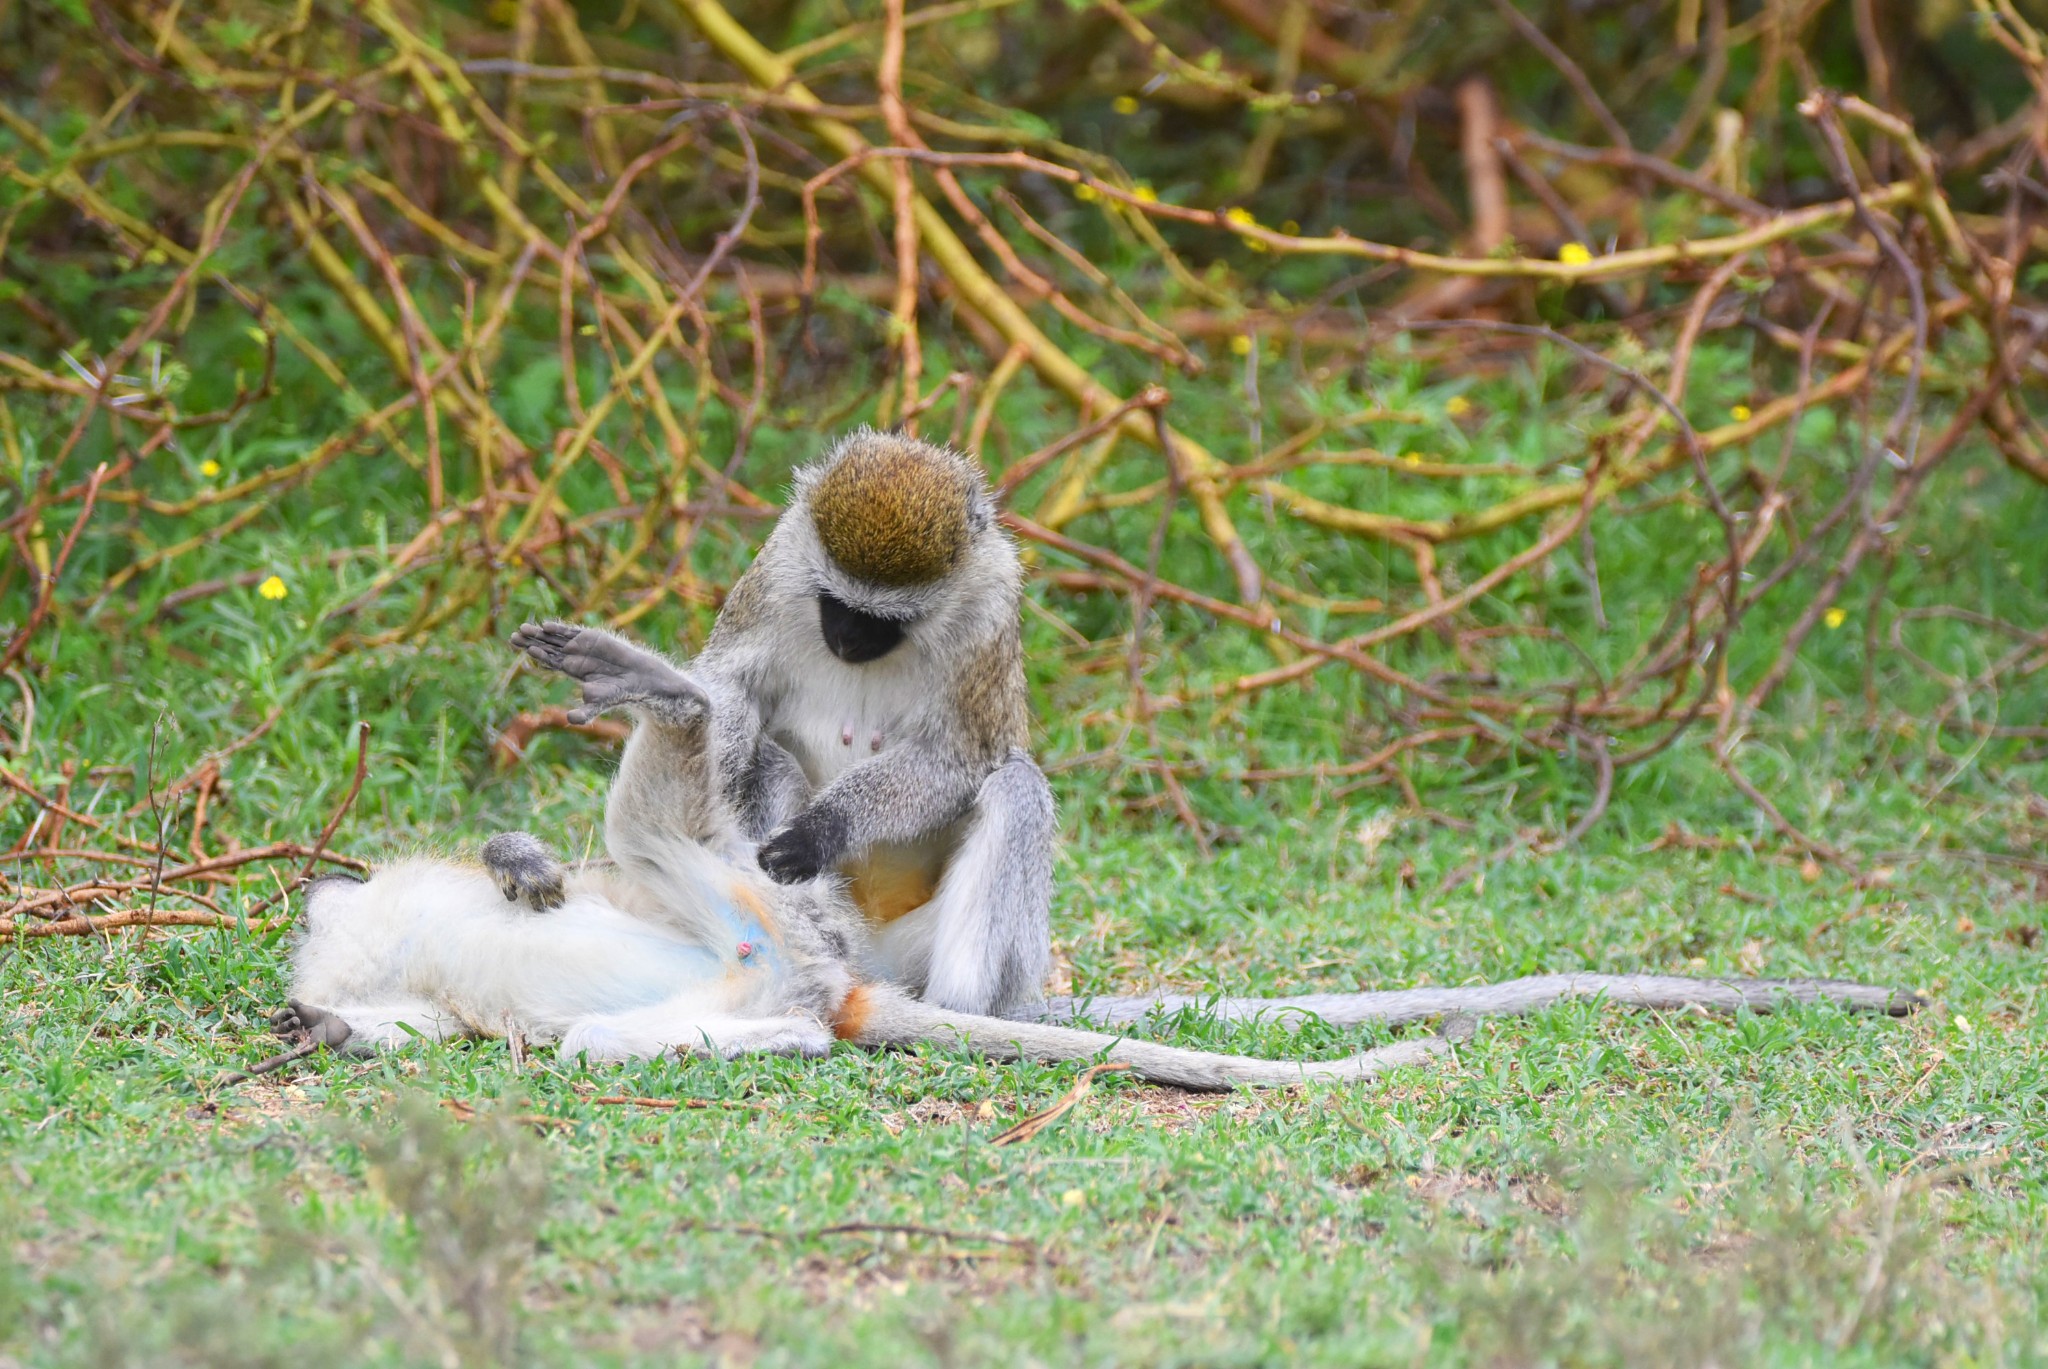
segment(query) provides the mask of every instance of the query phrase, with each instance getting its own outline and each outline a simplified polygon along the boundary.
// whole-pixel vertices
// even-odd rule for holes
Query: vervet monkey
[[[799,884],[832,870],[871,925],[878,968],[890,981],[933,1004],[970,1013],[1002,1015],[1036,1001],[1048,967],[1052,863],[1057,833],[1050,787],[1028,753],[1028,707],[1020,637],[1020,564],[980,469],[965,456],[910,438],[862,429],[795,474],[791,504],[725,600],[707,645],[684,672],[712,703],[721,784],[743,837],[758,844],[759,865],[777,884]],[[576,648],[576,628],[522,628],[512,642],[548,666]]]
[[[727,744],[752,757],[764,739],[721,725],[716,699],[665,660],[604,633],[556,627],[525,630],[528,651],[584,683],[584,716],[622,706],[637,720],[604,811],[607,862],[570,869],[523,832],[486,842],[481,867],[419,858],[386,865],[365,882],[329,875],[307,888],[288,1006],[271,1019],[280,1032],[329,1046],[361,1050],[467,1035],[519,1034],[600,1060],[651,1057],[671,1052],[824,1054],[836,1037],[865,1045],[964,1044],[995,1057],[1056,1061],[1107,1057],[1154,1081],[1201,1089],[1363,1077],[1446,1050],[1442,1038],[1402,1042],[1336,1062],[1287,1063],[1187,1050],[1066,1027],[1003,1021],[920,1001],[869,969],[884,938],[836,874],[778,883],[757,868],[757,848],[718,781]]]

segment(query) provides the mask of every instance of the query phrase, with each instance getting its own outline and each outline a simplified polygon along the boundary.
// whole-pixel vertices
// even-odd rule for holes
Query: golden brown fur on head
[[[982,483],[980,473],[967,458],[909,437],[864,430],[847,438],[830,454],[810,493],[811,517],[820,542],[836,564],[849,575],[882,586],[907,587],[937,582],[954,568],[973,535]]]

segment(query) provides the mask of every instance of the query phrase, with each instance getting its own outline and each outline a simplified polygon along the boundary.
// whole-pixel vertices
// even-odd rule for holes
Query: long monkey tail
[[[1700,1008],[1721,1012],[1768,1012],[1783,1002],[1829,1002],[1850,1009],[1904,1017],[1927,1003],[1918,993],[1829,979],[1716,979],[1653,975],[1568,973],[1531,976],[1491,985],[1302,995],[1270,998],[1236,998],[1170,994],[1085,998],[1055,998],[1024,1014],[1036,1021],[1050,1023],[1084,1020],[1120,1025],[1186,1009],[1227,1022],[1268,1017],[1284,1024],[1314,1017],[1334,1027],[1370,1023],[1401,1025],[1440,1015],[1516,1015],[1532,1012],[1566,999],[1600,997],[1618,1005],[1656,1009]]]
[[[1224,1091],[1238,1085],[1287,1086],[1318,1079],[1347,1080],[1373,1077],[1397,1066],[1422,1063],[1448,1052],[1451,1043],[1440,1037],[1400,1042],[1340,1060],[1321,1062],[1277,1061],[1180,1048],[1082,1029],[951,1012],[912,998],[892,987],[876,983],[856,987],[843,1003],[837,1027],[838,1037],[861,1045],[903,1047],[926,1043],[966,1048],[993,1058],[1056,1062],[1102,1059],[1130,1065],[1137,1074],[1150,1081],[1193,1090]]]

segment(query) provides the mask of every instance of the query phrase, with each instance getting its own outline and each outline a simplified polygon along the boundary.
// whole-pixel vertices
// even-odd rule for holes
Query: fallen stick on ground
[[[1096,1077],[1103,1073],[1128,1071],[1131,1067],[1123,1063],[1108,1063],[1089,1067],[1082,1071],[1071,1088],[1050,1106],[1019,1121],[990,1139],[990,1145],[1001,1147],[1029,1140],[1076,1106],[1089,1095]]]

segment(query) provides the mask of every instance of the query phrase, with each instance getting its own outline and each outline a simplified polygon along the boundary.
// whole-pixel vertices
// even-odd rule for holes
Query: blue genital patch
[[[743,911],[735,898],[713,894],[710,900],[711,909],[723,925],[728,937],[726,944],[713,949],[727,968],[771,974],[781,973],[783,967],[780,946],[758,916],[749,911]]]

